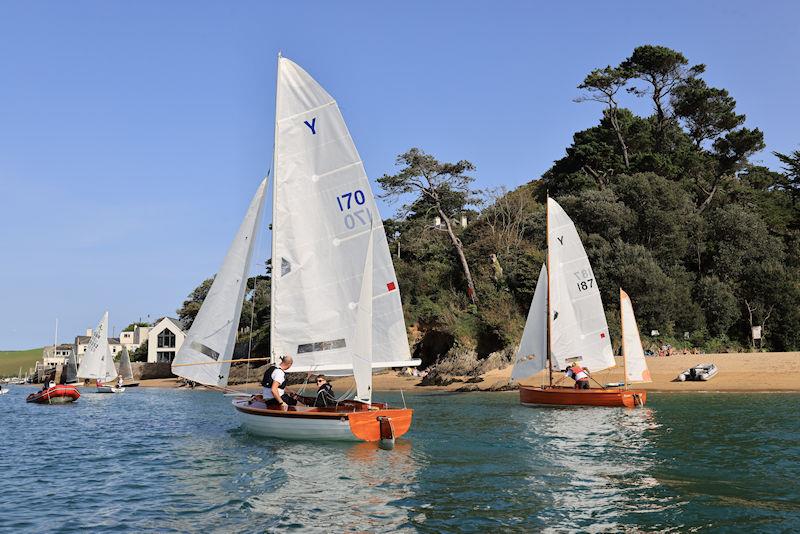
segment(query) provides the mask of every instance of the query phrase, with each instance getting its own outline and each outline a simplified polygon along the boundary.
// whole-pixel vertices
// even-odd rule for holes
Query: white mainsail
[[[629,383],[642,382],[651,382],[651,378],[647,366],[638,328],[630,298],[620,287],[620,303],[622,334],[622,347],[625,364],[626,381]]]
[[[231,363],[227,361],[232,358],[246,286],[248,271],[261,215],[267,180],[265,178],[258,187],[234,240],[190,329],[173,362],[172,370],[175,375],[206,385],[226,386]],[[199,364],[183,366],[179,364]]]
[[[273,361],[286,353],[294,357],[293,371],[352,372],[358,311],[350,306],[360,295],[370,226],[374,227],[374,247],[372,319],[372,368],[416,365],[420,361],[411,359],[397,281],[381,219],[362,163],[335,100],[305,71],[287,58],[278,58],[274,170],[271,339]]]
[[[100,322],[95,329],[85,351],[78,369],[78,377],[86,379],[98,379],[102,382],[112,380],[116,375],[112,357],[109,349],[107,333],[108,333],[108,313],[106,310]]]
[[[615,366],[607,323],[598,286],[591,266],[574,224],[558,203],[548,197],[548,247],[550,276],[551,354],[559,369],[565,368],[569,358],[579,358],[583,366],[594,372]]]
[[[356,327],[353,337],[354,341],[353,352],[353,372],[357,390],[355,399],[370,405],[372,394],[372,345],[373,327],[372,323],[373,255],[373,246],[374,238],[370,236],[368,244],[357,313]],[[371,236],[373,231],[371,227],[369,232]]]
[[[511,377],[515,380],[529,377],[547,368],[547,285],[548,281],[546,265],[542,265],[520,344]]]
[[[120,355],[119,375],[121,375],[124,380],[132,380],[133,378],[132,368],[128,351],[124,346]]]

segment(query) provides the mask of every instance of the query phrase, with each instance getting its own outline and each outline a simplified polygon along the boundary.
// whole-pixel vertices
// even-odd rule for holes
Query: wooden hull
[[[75,386],[63,385],[58,385],[46,390],[36,392],[31,394],[26,398],[26,402],[30,402],[46,404],[60,404],[72,402],[79,398],[80,394]]]
[[[632,407],[643,406],[646,402],[646,390],[606,389],[578,389],[557,386],[547,387],[520,386],[519,392],[520,396],[520,402],[524,405],[559,406],[591,406],[614,407]]]
[[[232,402],[247,432],[259,436],[293,440],[376,441],[381,440],[380,422],[379,418],[388,418],[394,431],[394,438],[404,435],[410,427],[413,411],[409,409],[393,409],[384,404],[373,404],[373,410],[359,403],[347,402],[342,403],[336,408],[320,408],[301,406],[291,407],[287,410],[267,408],[263,401],[250,399],[237,399]]]

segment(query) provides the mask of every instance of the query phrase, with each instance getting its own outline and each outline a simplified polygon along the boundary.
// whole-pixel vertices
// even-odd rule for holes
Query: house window
[[[176,339],[175,335],[172,331],[167,328],[157,335],[157,348],[175,348],[176,344]]]
[[[157,354],[157,362],[162,363],[171,363],[173,359],[175,353],[171,351],[158,351]]]

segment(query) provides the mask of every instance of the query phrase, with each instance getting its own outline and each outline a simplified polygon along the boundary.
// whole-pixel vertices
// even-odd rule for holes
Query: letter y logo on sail
[[[564,236],[563,235],[559,237],[557,237],[557,239],[563,247],[564,242],[563,244],[563,242]]]
[[[316,135],[316,117],[314,117],[310,124],[308,121],[304,121],[304,123],[311,131],[312,135]]]

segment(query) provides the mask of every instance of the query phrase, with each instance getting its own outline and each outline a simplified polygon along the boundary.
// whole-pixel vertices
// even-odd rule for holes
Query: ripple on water
[[[800,401],[798,395],[653,395],[647,409],[629,410],[583,408],[543,409],[520,407],[515,394],[406,395],[416,412],[409,438],[398,441],[394,451],[383,451],[370,444],[310,444],[259,439],[242,432],[227,399],[209,392],[141,389],[118,395],[85,394],[73,406],[26,405],[23,397],[34,388],[15,387],[0,399],[0,467],[4,492],[0,505],[0,531],[130,532],[333,531],[504,531],[781,530],[800,530],[800,495],[797,488],[800,430],[797,418],[786,417],[785,405]]]

